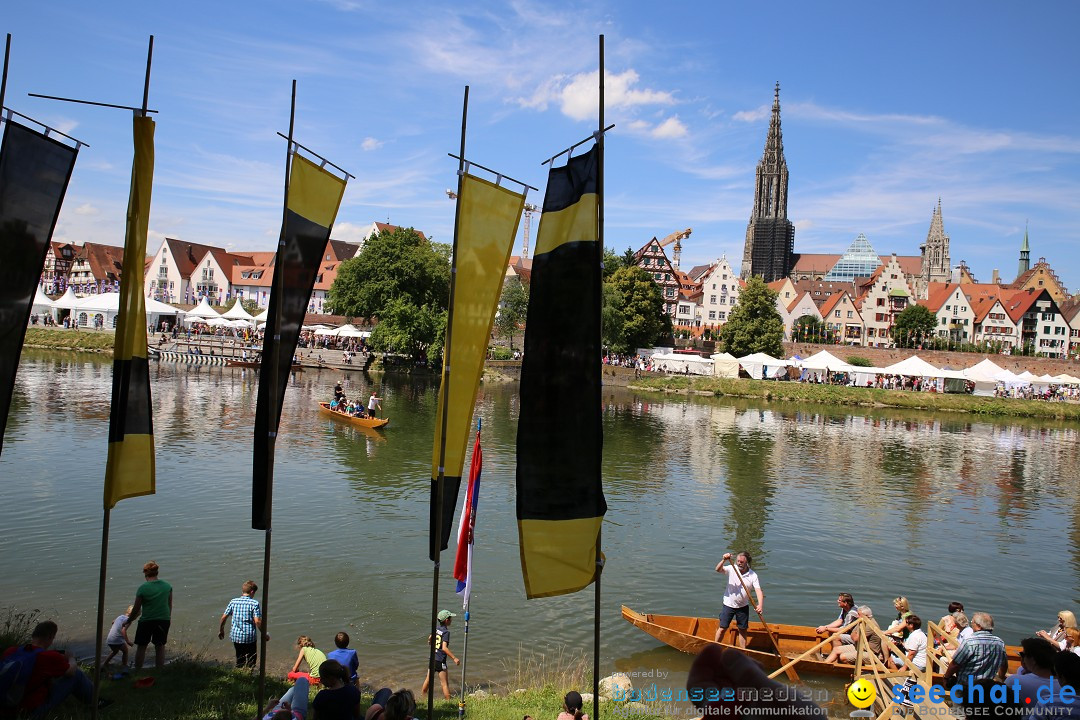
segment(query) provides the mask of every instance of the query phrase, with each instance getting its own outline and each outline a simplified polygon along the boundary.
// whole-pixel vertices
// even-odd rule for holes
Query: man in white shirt
[[[733,563],[731,553],[725,553],[721,561],[715,567],[716,572],[727,571],[727,581],[715,641],[720,642],[731,621],[735,618],[738,635],[738,644],[741,649],[746,647],[749,616],[749,603],[748,588],[753,587],[757,597],[756,611],[759,615],[763,609],[763,595],[757,574],[751,568],[752,558],[745,550],[737,555]]]

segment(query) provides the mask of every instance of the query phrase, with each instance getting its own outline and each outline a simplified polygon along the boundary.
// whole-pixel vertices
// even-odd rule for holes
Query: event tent
[[[51,312],[54,306],[52,301],[45,295],[39,286],[32,303],[32,313],[40,313]]]
[[[74,293],[70,285],[69,285],[65,293],[59,298],[52,303],[52,307],[59,309],[65,309],[70,310],[76,307],[80,299]]]
[[[350,324],[347,324],[337,329],[337,336],[342,337],[366,337],[370,336],[370,332],[362,331]]]
[[[254,321],[265,323],[268,319],[268,308],[262,312],[254,317]]]
[[[213,318],[218,318],[222,316],[219,313],[211,308],[206,298],[207,297],[203,297],[195,308],[186,312],[186,316],[185,320],[189,322],[199,319],[205,320]]]
[[[713,373],[715,377],[732,378],[738,378],[740,364],[737,358],[727,352],[710,355],[713,362]]]
[[[72,314],[80,327],[92,326],[94,317],[100,315],[104,328],[115,328],[120,305],[120,293],[111,292],[107,293],[89,295],[80,299],[72,310]],[[148,326],[158,327],[162,320],[169,320],[174,323],[176,316],[183,314],[182,310],[151,298],[144,298]]]
[[[238,299],[229,310],[221,314],[221,317],[227,320],[241,320],[246,321],[249,323],[253,322],[255,318],[243,308],[241,303]]]
[[[654,370],[664,372],[697,375],[713,375],[713,360],[695,354],[685,353],[664,353],[662,354],[654,354],[652,358]]]
[[[835,371],[847,366],[846,362],[834,356],[826,350],[823,350],[810,357],[803,360],[799,363],[799,367],[805,370],[833,370]]]
[[[979,396],[993,396],[1003,373],[1003,369],[987,358],[977,364],[962,371],[965,378],[975,384],[974,395]]]
[[[740,364],[752,379],[761,379],[764,377],[774,377],[779,373],[782,368],[786,368],[791,364],[789,361],[775,358],[765,353],[755,353],[738,359]]]

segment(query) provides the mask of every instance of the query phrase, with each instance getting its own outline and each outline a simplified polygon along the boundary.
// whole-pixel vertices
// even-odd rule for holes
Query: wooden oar
[[[733,560],[728,560],[740,581],[747,597],[748,603],[753,606],[763,625],[779,657],[783,660],[783,655],[776,639],[762,612],[758,610],[751,600],[750,590]],[[786,672],[787,678],[793,682],[801,682],[800,678],[793,667],[787,667]]]

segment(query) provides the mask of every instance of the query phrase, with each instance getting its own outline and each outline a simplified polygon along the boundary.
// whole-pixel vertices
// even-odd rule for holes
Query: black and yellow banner
[[[103,504],[109,510],[122,499],[155,493],[155,461],[148,360],[143,268],[145,261],[154,167],[154,121],[148,117],[135,117],[134,122],[134,154],[114,351],[113,381],[108,453]]]
[[[528,599],[577,592],[593,582],[597,574],[597,547],[602,520],[607,508],[601,481],[602,432],[600,311],[602,250],[598,238],[598,151],[595,146],[589,153],[571,159],[566,166],[550,170],[532,269],[529,306],[520,383],[520,406],[517,440],[517,513],[523,578]]]
[[[269,304],[267,322],[265,327],[255,423],[252,508],[252,528],[265,530],[270,526],[272,495],[272,453],[271,434],[276,438],[293,357],[314,284],[346,185],[346,180],[331,173],[299,155],[293,154],[284,225],[274,266],[275,281]],[[272,383],[276,383],[276,404],[271,406]],[[278,363],[278,372],[275,378],[272,369],[275,356]]]
[[[482,369],[510,255],[525,202],[525,196],[466,173],[463,179],[459,200],[454,283],[454,308],[449,320],[450,353],[444,356],[443,377],[436,417],[431,476],[429,555],[435,561],[435,537],[441,537],[440,550],[447,549],[460,486],[466,449],[472,428],[471,420]],[[445,439],[443,510],[441,536],[435,532],[440,452],[444,431]],[[444,390],[448,398],[446,427],[442,424]]]
[[[0,453],[11,402],[19,359],[33,302],[47,252],[77,155],[77,150],[8,119],[0,148]]]

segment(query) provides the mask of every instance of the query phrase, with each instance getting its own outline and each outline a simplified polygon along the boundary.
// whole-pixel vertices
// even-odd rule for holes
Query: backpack
[[[15,708],[21,704],[38,655],[43,648],[27,646],[21,646],[0,662],[0,707]]]

